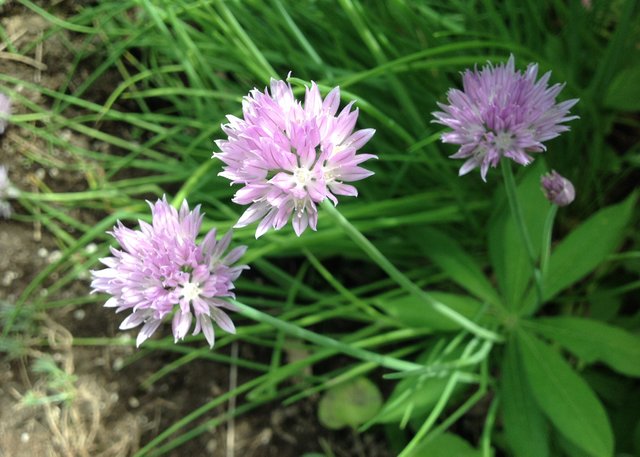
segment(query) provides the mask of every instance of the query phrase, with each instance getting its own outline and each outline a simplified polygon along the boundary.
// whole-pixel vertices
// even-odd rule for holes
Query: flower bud
[[[575,198],[575,189],[572,183],[553,169],[551,172],[541,177],[541,184],[546,198],[552,203],[558,206],[566,206],[573,202]]]

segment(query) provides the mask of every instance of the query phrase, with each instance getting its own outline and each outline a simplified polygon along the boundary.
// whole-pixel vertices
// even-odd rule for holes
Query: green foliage
[[[624,69],[617,74],[608,89],[604,99],[604,104],[609,108],[624,111],[640,111],[640,88],[636,82],[640,79],[640,63]]]
[[[60,368],[50,355],[46,354],[34,360],[32,369],[34,373],[44,375],[44,389],[33,389],[27,392],[21,400],[24,405],[31,406],[39,406],[44,404],[59,403],[68,403],[72,401],[75,395],[75,383],[78,379],[73,375]]]
[[[550,422],[574,445],[593,457],[613,456],[613,436],[610,424],[603,406],[587,383],[577,374],[559,354],[543,342],[523,332],[518,332],[517,341],[528,382],[535,400]]]
[[[382,396],[377,386],[366,378],[361,377],[331,388],[325,392],[318,406],[318,419],[326,427],[332,429],[339,429],[347,426],[354,429],[371,419],[378,411],[382,404]]]
[[[505,432],[508,443],[518,457],[550,457],[550,448],[548,426],[547,422],[534,398],[523,363],[521,354],[515,340],[510,340],[506,347],[502,367],[501,384],[500,388]]]
[[[571,285],[592,271],[606,259],[621,243],[623,236],[632,216],[632,212],[636,202],[636,194],[632,194],[622,203],[602,209],[592,216],[568,235],[554,250],[549,262],[549,269],[544,282],[545,299],[551,299],[558,293]]]
[[[482,454],[471,446],[468,442],[456,435],[452,434],[446,433],[424,442],[408,455],[412,457],[428,456],[431,457],[449,457],[453,456],[460,457],[480,457]]]
[[[458,330],[460,326],[446,317],[436,311],[426,303],[408,295],[402,295],[398,297],[377,300],[376,304],[387,314],[395,319],[403,326],[413,328],[423,328],[442,331],[453,330]],[[467,317],[472,318],[480,314],[483,305],[475,299],[464,295],[442,292],[431,292],[432,297],[441,303]]]
[[[536,332],[556,342],[587,363],[602,362],[624,375],[638,377],[640,376],[640,336],[632,334],[620,328],[591,319],[563,316],[536,319],[533,325]]]

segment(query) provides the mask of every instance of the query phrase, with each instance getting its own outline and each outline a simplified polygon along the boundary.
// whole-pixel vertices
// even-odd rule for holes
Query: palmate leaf
[[[605,409],[585,380],[572,369],[559,353],[534,336],[520,330],[516,335],[523,363],[535,401],[557,430],[577,447],[592,457],[611,457],[613,453],[613,433]]]
[[[594,320],[585,318],[565,316],[538,318],[533,325],[534,330],[538,333],[557,342],[563,347],[588,363],[600,361],[608,365],[618,372],[629,376],[640,377],[640,338],[620,328]]]
[[[548,427],[547,422],[533,397],[531,388],[528,383],[527,377],[519,351],[517,339],[513,338],[506,345],[502,368],[500,390],[505,432],[506,438],[516,457],[546,457],[550,456]]]

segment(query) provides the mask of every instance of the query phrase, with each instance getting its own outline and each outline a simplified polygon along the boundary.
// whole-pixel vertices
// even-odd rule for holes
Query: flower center
[[[296,182],[299,187],[305,187],[313,178],[311,170],[302,167],[298,167],[293,171],[293,176]]]
[[[494,141],[495,147],[501,151],[505,151],[511,149],[513,145],[513,137],[512,133],[508,132],[499,132],[495,137]]]
[[[183,285],[182,291],[182,295],[186,300],[191,301],[199,296],[202,292],[202,290],[197,283],[188,282]]]
[[[328,168],[323,166],[322,171],[323,169],[323,175],[324,179],[327,184],[332,182],[333,181],[334,181],[336,176],[334,172],[336,168]]]

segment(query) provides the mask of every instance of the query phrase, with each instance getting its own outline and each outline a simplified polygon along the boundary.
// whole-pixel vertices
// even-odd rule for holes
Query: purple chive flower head
[[[246,246],[237,247],[225,254],[231,240],[231,231],[216,242],[216,229],[209,231],[199,245],[196,240],[203,218],[199,206],[190,211],[186,200],[178,211],[163,198],[154,204],[149,203],[152,213],[152,224],[140,221],[140,230],[129,229],[119,222],[110,233],[119,243],[123,250],[111,249],[112,256],[100,260],[107,268],[92,272],[92,292],[102,292],[111,295],[105,306],[116,308],[116,312],[130,310],[131,314],[120,324],[120,329],[128,329],[143,325],[137,337],[138,346],[153,334],[165,318],[173,312],[172,329],[176,342],[186,337],[195,316],[194,336],[202,331],[211,348],[214,344],[213,320],[226,332],[235,333],[235,327],[223,308],[233,310],[234,306],[225,301],[225,297],[233,297],[233,282],[247,266],[233,266],[245,252]]]
[[[0,217],[5,218],[9,218],[12,212],[10,204],[7,200],[10,198],[14,198],[18,196],[18,191],[12,184],[9,179],[6,167],[0,164]]]
[[[298,237],[308,227],[316,231],[317,219],[317,204],[328,198],[337,205],[337,195],[357,196],[357,188],[345,183],[364,179],[374,173],[359,166],[362,162],[377,156],[356,153],[376,132],[372,129],[354,130],[359,110],[351,110],[353,101],[337,114],[340,101],[340,92],[337,86],[323,100],[315,82],[306,90],[304,103],[295,100],[290,84],[272,78],[270,90],[261,91],[254,89],[243,101],[243,119],[227,115],[229,122],[221,127],[229,139],[215,141],[221,152],[212,155],[225,163],[220,175],[243,187],[236,192],[233,202],[249,206],[235,226],[242,227],[261,219],[256,231],[256,238],[272,228],[279,231],[291,217],[294,230]]]
[[[552,203],[558,206],[566,206],[573,202],[575,198],[575,189],[572,183],[553,169],[551,172],[546,174],[541,177],[541,185],[546,198]]]
[[[530,64],[524,72],[516,71],[513,54],[506,63],[495,67],[489,64],[479,70],[466,70],[463,74],[463,90],[452,89],[447,93],[449,105],[437,103],[442,111],[434,112],[435,121],[454,130],[441,136],[443,142],[461,145],[459,149],[451,158],[466,159],[459,172],[461,176],[479,166],[482,179],[486,181],[486,176],[489,166],[496,167],[502,157],[506,157],[522,165],[528,165],[534,158],[528,153],[539,153],[547,149],[542,142],[556,137],[570,128],[562,123],[578,118],[568,115],[571,107],[577,103],[578,98],[556,103],[556,98],[565,84],[555,84],[549,87],[548,83],[551,73],[547,72],[537,82],[538,64]]]

